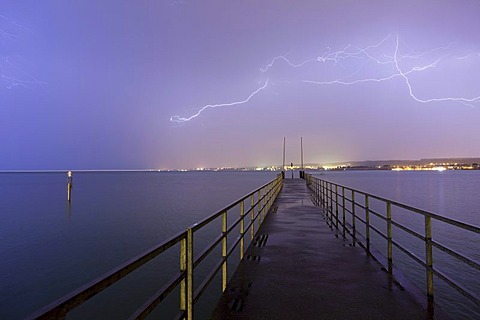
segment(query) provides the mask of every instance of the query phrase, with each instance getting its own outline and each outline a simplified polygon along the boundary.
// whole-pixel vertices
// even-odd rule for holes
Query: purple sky
[[[0,9],[0,169],[99,169],[184,168],[281,164],[283,137],[287,138],[287,162],[299,162],[300,137],[304,138],[305,162],[324,162],[383,159],[414,159],[430,157],[480,157],[480,100],[473,100],[480,95],[480,0],[443,1],[232,1],[3,1]],[[245,103],[206,109],[190,121],[178,123],[169,119],[189,118],[205,106],[243,101],[266,83],[265,87]],[[260,71],[273,62],[266,72]]]

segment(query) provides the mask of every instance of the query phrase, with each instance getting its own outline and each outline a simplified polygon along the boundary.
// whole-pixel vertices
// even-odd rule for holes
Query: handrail
[[[139,268],[154,258],[180,243],[179,264],[180,270],[131,315],[130,319],[143,319],[176,288],[180,285],[180,312],[178,319],[193,319],[193,307],[215,276],[222,270],[222,292],[226,287],[228,279],[227,261],[236,248],[240,244],[240,258],[243,258],[245,252],[244,239],[250,229],[251,242],[255,234],[255,222],[260,226],[282,187],[283,183],[282,175],[278,174],[276,178],[258,188],[211,215],[205,218],[150,249],[128,261],[100,277],[70,293],[30,315],[27,319],[64,319],[67,313],[78,306]],[[194,258],[193,254],[194,241],[192,234],[219,218],[222,218],[222,229],[217,238]],[[207,275],[199,287],[194,291],[193,281],[195,268],[220,244],[222,244],[222,256]],[[227,224],[227,212],[240,204],[240,217],[229,226]],[[240,223],[240,234],[232,247],[227,250],[227,238]],[[250,200],[250,208],[244,213],[244,205],[246,200]],[[250,220],[245,229],[245,221],[247,217],[250,212]]]
[[[432,239],[432,219],[436,220],[475,234],[480,234],[480,227],[472,225],[439,215],[398,202],[329,181],[314,177],[310,174],[304,174],[308,186],[313,192],[316,204],[323,206],[327,218],[338,230],[338,222],[343,228],[345,237],[345,229],[355,241],[359,242],[356,238],[360,233],[355,223],[360,222],[365,226],[365,237],[363,246],[370,255],[371,240],[370,231],[374,232],[387,241],[387,254],[388,272],[392,274],[393,256],[392,249],[393,245],[426,270],[427,287],[426,292],[428,297],[434,298],[433,276],[436,276],[476,305],[480,306],[480,298],[477,292],[472,292],[466,289],[443,273],[434,266],[433,247],[447,254],[463,264],[468,266],[480,272],[480,263],[475,261]],[[423,227],[425,232],[423,235],[392,219],[391,214],[392,207],[400,208],[423,216],[425,220]],[[402,230],[424,242],[425,250],[425,260],[421,259],[409,249],[393,239],[392,234],[392,226]],[[369,199],[374,199],[386,204],[385,215],[374,211],[369,204]],[[381,222],[386,223],[387,235],[369,222],[371,215],[379,218]],[[347,223],[345,219],[345,213],[350,214],[352,223]],[[364,219],[358,216],[359,210],[363,211]],[[342,219],[338,218],[339,212],[342,212]]]

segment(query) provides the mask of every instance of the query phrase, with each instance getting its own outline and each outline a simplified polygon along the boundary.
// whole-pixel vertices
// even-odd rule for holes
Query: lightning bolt
[[[290,66],[294,68],[298,68],[303,66],[307,64],[312,62],[316,62],[318,60],[315,58],[309,59],[304,61],[299,64],[295,64],[293,63],[286,57],[288,54],[284,56],[282,55],[274,57],[270,63],[265,67],[264,68],[260,68],[260,71],[263,73],[267,72],[278,60],[282,60],[288,64]]]
[[[271,68],[272,68],[277,61],[283,61],[287,63],[290,67],[296,68],[300,68],[310,63],[323,62],[332,62],[336,64],[348,58],[361,59],[367,58],[379,64],[387,64],[392,62],[390,61],[383,61],[373,57],[372,55],[368,53],[368,50],[380,47],[384,43],[392,37],[390,33],[389,35],[376,44],[374,45],[368,46],[365,48],[361,48],[352,45],[348,45],[341,50],[333,52],[330,52],[331,48],[327,47],[327,53],[322,56],[305,60],[298,64],[294,63],[287,58],[287,55],[283,56],[278,56],[274,57],[270,63],[265,67],[260,69],[262,73],[267,72]]]
[[[406,74],[400,69],[397,57],[398,53],[399,45],[399,39],[397,34],[394,60],[396,69],[398,72],[404,79],[408,87],[410,96],[415,100],[422,103],[437,102],[447,101],[460,102],[473,107],[472,103],[480,100],[480,96],[472,98],[452,97],[439,98],[423,99],[418,98],[413,92],[412,86],[409,79]]]
[[[413,67],[408,71],[401,73],[402,72],[392,74],[388,76],[379,78],[366,78],[349,81],[336,80],[326,81],[302,80],[303,84],[304,83],[319,85],[332,85],[336,84],[343,85],[353,85],[361,83],[374,82],[380,82],[387,81],[393,79],[397,77],[403,77],[401,76],[407,77],[405,76],[414,72],[420,72],[426,70],[430,68],[434,68],[441,59],[439,59],[434,62],[430,64],[420,67]]]
[[[209,108],[213,108],[226,107],[244,104],[250,101],[254,96],[267,87],[268,83],[268,80],[266,80],[265,84],[260,87],[251,93],[246,99],[239,101],[227,103],[208,105],[204,106],[201,108],[193,115],[189,117],[180,117],[179,115],[175,115],[170,118],[171,123],[172,122],[181,123],[187,122],[197,117],[205,110]]]
[[[31,89],[29,85],[38,84],[45,84],[45,82],[39,81],[32,75],[20,67],[14,60],[18,60],[17,56],[5,55],[0,57],[0,83],[3,83],[5,88],[10,89],[20,86]],[[3,15],[0,14],[0,43],[2,51],[7,51],[5,44],[14,39],[18,38],[19,29],[28,29]]]
[[[286,55],[275,56],[266,66],[260,69],[260,73],[267,73],[279,63],[283,63],[293,69],[301,69],[313,64],[329,65],[333,67],[341,66],[345,71],[353,66],[349,61],[353,61],[355,66],[361,66],[346,76],[322,81],[307,79],[298,80],[302,83],[322,86],[327,85],[339,85],[350,86],[365,83],[378,83],[400,78],[404,80],[409,96],[418,103],[432,103],[449,101],[475,107],[475,103],[480,102],[480,96],[474,97],[442,97],[422,98],[416,93],[409,77],[415,73],[421,73],[435,68],[445,60],[450,59],[462,60],[473,57],[480,57],[480,53],[472,52],[462,56],[454,57],[451,52],[453,43],[423,52],[417,53],[410,49],[407,54],[399,55],[399,36],[394,37],[390,34],[374,44],[364,48],[350,44],[337,51],[332,51],[328,46],[323,54],[296,63],[287,57],[291,52]],[[199,109],[197,113],[189,117],[171,116],[170,122],[183,123],[198,117],[205,109],[212,108],[232,106],[246,103],[268,85],[268,80],[264,85],[249,95],[247,99],[235,102],[211,105],[207,105]],[[358,75],[367,67],[370,67],[369,73],[380,67],[382,76],[364,77]],[[428,60],[429,58],[435,61],[415,65],[409,68],[401,67],[404,61],[409,62],[417,60]],[[378,50],[385,52],[384,46],[391,44],[392,48],[386,52],[390,54],[378,55]],[[283,79],[276,81],[290,84],[294,81]]]
[[[474,107],[473,103],[480,101],[480,96],[471,98],[461,97],[438,97],[426,99],[419,98],[415,93],[408,75],[416,72],[420,72],[437,67],[440,62],[448,56],[446,54],[431,63],[421,66],[416,66],[404,72],[400,67],[400,61],[408,59],[418,59],[434,53],[450,49],[452,44],[434,49],[418,54],[413,54],[399,55],[399,39],[398,34],[396,37],[394,55],[383,55],[388,60],[381,60],[376,58],[368,52],[371,49],[378,48],[391,38],[391,34],[378,43],[364,48],[360,48],[356,46],[348,45],[343,49],[317,58],[316,60],[323,63],[329,61],[338,64],[349,58],[360,59],[366,59],[382,65],[392,64],[394,68],[389,76],[379,77],[362,78],[353,80],[347,80],[337,79],[325,81],[308,80],[300,80],[304,83],[318,85],[354,85],[362,83],[387,81],[396,78],[403,78],[407,86],[409,95],[413,99],[418,102],[423,103],[441,102],[448,101],[461,103],[469,106]],[[282,57],[292,68],[299,68],[310,62],[312,62],[316,59],[309,59],[297,64],[290,61],[285,57]],[[468,55],[456,58],[462,60],[474,56],[480,56],[480,53],[470,53]],[[282,59],[276,57],[267,67],[261,70],[267,70],[272,67],[274,62]],[[354,73],[344,78],[351,78]]]

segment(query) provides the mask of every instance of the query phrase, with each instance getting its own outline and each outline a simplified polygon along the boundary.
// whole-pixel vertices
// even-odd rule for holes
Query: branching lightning
[[[352,45],[348,45],[341,50],[340,51],[330,52],[331,50],[328,46],[327,53],[321,56],[315,58],[311,58],[304,61],[300,63],[296,64],[291,61],[285,56],[278,56],[274,57],[270,63],[264,68],[259,69],[264,73],[267,72],[277,61],[282,60],[290,66],[294,68],[299,68],[304,66],[310,63],[321,62],[329,62],[338,63],[342,61],[350,58],[359,59],[370,59],[375,62],[379,64],[387,64],[392,62],[390,61],[383,61],[374,57],[368,53],[368,50],[379,47],[386,41],[391,38],[390,34],[378,43],[374,45],[369,46],[365,48],[361,48]],[[349,51],[352,47],[353,51]]]
[[[480,102],[480,96],[472,97],[431,97],[427,98],[421,97],[412,83],[411,76],[432,70],[437,67],[445,61],[449,62],[480,57],[480,53],[475,52],[454,56],[453,43],[423,52],[417,53],[410,49],[404,54],[400,54],[400,43],[398,35],[395,37],[390,34],[378,42],[364,48],[350,44],[337,51],[333,51],[328,47],[322,55],[312,57],[297,63],[287,57],[291,52],[286,55],[275,56],[270,63],[259,70],[263,74],[267,74],[270,79],[275,78],[268,72],[279,63],[283,63],[293,70],[303,71],[308,67],[309,75],[313,71],[324,79],[329,73],[322,67],[331,68],[342,67],[341,72],[349,72],[346,76],[323,80],[304,78],[295,81],[306,84],[323,86],[328,85],[339,85],[350,86],[365,83],[377,83],[399,79],[403,80],[408,90],[408,95],[415,101],[420,103],[451,102],[459,103],[473,107]],[[269,84],[267,80],[264,85],[249,95],[247,99],[235,102],[204,106],[192,116],[188,117],[172,116],[169,121],[180,123],[187,122],[197,117],[208,108],[227,107],[246,103]],[[288,76],[275,82],[292,83]],[[359,76],[364,71],[369,75],[373,74],[377,76]],[[323,69],[319,70],[317,64]],[[269,83],[274,84],[273,79]]]
[[[20,58],[18,56],[10,55],[2,55],[0,58],[0,84],[3,84],[3,88],[11,89],[15,87],[20,86],[31,89],[29,85],[38,84],[46,84],[43,82],[38,80],[32,75],[23,69],[17,62]],[[0,15],[0,44],[1,52],[7,52],[7,45],[10,41],[17,40],[19,30],[28,29],[3,15]]]
[[[308,80],[301,80],[304,83],[319,85],[353,85],[361,83],[374,82],[381,82],[390,80],[400,77],[404,79],[407,86],[410,97],[416,101],[422,103],[449,101],[461,103],[465,104],[469,106],[475,106],[471,103],[480,102],[480,96],[471,98],[461,97],[446,97],[423,99],[418,97],[415,93],[408,75],[417,72],[422,72],[436,67],[444,59],[449,55],[445,54],[433,62],[426,65],[413,67],[407,71],[403,71],[400,67],[400,61],[408,59],[419,59],[434,53],[444,51],[450,49],[452,44],[434,49],[418,54],[411,54],[399,55],[399,38],[397,34],[395,43],[395,47],[393,55],[383,55],[388,60],[381,60],[376,58],[368,52],[371,49],[378,48],[391,38],[391,34],[377,44],[363,48],[350,45],[339,51],[323,56],[318,57],[316,60],[320,62],[330,61],[336,64],[350,58],[361,59],[368,59],[376,63],[385,65],[391,64],[395,67],[388,76],[378,77],[363,78],[352,80],[347,80],[337,79],[324,81]],[[298,64],[293,63],[284,57],[281,57],[292,67],[297,68],[304,65],[309,62],[313,61],[313,58]],[[471,53],[467,55],[455,58],[461,60],[473,56],[480,56],[480,53]],[[263,71],[273,66],[271,62]],[[277,56],[275,60],[280,60]]]
[[[404,78],[406,83],[408,87],[410,96],[417,101],[423,103],[433,102],[450,101],[459,102],[464,103],[470,106],[474,106],[470,103],[480,100],[480,96],[472,98],[452,97],[439,98],[423,99],[418,98],[413,92],[412,86],[409,79],[405,73],[400,69],[397,57],[398,53],[399,45],[398,35],[396,39],[396,44],[394,58],[395,65],[396,69],[400,75]]]

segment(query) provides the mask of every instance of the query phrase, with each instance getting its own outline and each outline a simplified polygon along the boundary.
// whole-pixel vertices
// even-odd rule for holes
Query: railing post
[[[324,182],[324,200],[324,206],[326,213],[327,219],[328,217],[329,206],[328,193],[328,184],[325,180]]]
[[[330,219],[333,224],[333,186],[331,182],[330,184]]]
[[[321,199],[320,201],[321,197],[320,193],[319,184],[322,182],[317,179],[314,179],[314,188],[315,200],[318,206],[319,204],[320,206]]]
[[[244,201],[243,199],[240,203],[240,219],[241,217],[240,224],[240,259],[243,259],[244,255],[244,236],[245,232],[244,221]]]
[[[365,222],[366,228],[366,243],[367,251],[370,255],[370,223],[369,204],[369,199],[368,195],[365,195],[365,218],[366,224]]]
[[[323,190],[321,190],[322,196],[322,203],[325,208],[326,205],[327,198],[326,195],[326,182],[324,181],[322,181],[321,189]]]
[[[353,246],[355,246],[356,240],[356,209],[355,196],[355,192],[352,188],[351,202],[352,200],[352,226],[353,242]]]
[[[265,198],[264,202],[265,210],[263,210],[262,219],[262,224],[264,219],[265,221],[265,216],[267,215],[268,211],[270,208],[270,190],[272,190],[272,186],[270,185],[269,184],[267,191],[266,189],[264,194],[263,194]]]
[[[327,214],[327,218],[331,217],[330,216],[330,206],[331,208],[330,200],[331,202],[330,195],[330,183],[328,182],[326,182],[326,200]]]
[[[319,205],[320,203],[323,207],[323,188],[322,190],[323,184],[323,180],[319,180],[321,179],[317,180],[317,187]]]
[[[263,197],[262,205],[263,211],[262,209],[262,214],[260,217],[260,223],[263,223],[264,217],[268,209],[268,196],[270,188],[270,183],[263,192],[262,198]]]
[[[254,196],[253,193],[250,197],[251,213],[251,241],[253,241],[255,232],[255,226],[254,222],[255,214],[255,205]]]
[[[337,231],[338,229],[338,220],[339,222],[338,216],[339,212],[338,207],[339,207],[338,198],[338,186],[339,185],[335,184],[335,220],[336,218],[335,224]]]
[[[321,204],[323,205],[322,199],[321,188],[322,180],[318,179],[313,181],[315,181],[315,186],[316,198],[319,206]]]
[[[263,221],[268,213],[270,208],[271,208],[271,204],[273,191],[274,184],[272,183],[269,187],[266,194],[266,209],[264,212],[264,216],[262,220]]]
[[[222,268],[222,292],[225,291],[227,283],[228,278],[227,269],[227,211],[222,212],[222,238],[223,236],[222,243],[222,261],[223,259]]]
[[[262,190],[259,190],[257,195],[258,199],[257,211],[258,219],[258,226],[259,228],[261,224],[261,220],[262,208],[262,201],[263,203],[262,196]]]
[[[323,188],[322,190],[323,184],[323,180],[319,180],[321,179],[317,180],[317,191],[319,204],[324,205],[323,198]]]
[[[325,206],[325,181],[322,180],[321,183],[320,187],[321,191],[322,205]]]
[[[328,218],[329,208],[329,186],[328,182],[325,181],[325,207],[327,215],[327,219]]]
[[[346,211],[345,204],[346,206],[345,191],[345,187],[342,187],[342,208],[343,208],[342,212],[342,216],[343,234],[343,238],[345,238],[346,234]]]
[[[180,271],[182,272],[186,272],[187,268],[187,238],[185,237],[181,239],[180,244]],[[185,278],[181,281],[180,286],[180,310],[185,312],[186,311],[187,301],[187,276],[185,273]]]
[[[427,286],[427,295],[432,299],[434,295],[433,276],[433,260],[432,241],[432,237],[431,218],[429,214],[425,214],[425,235],[426,257],[426,264]]]
[[[391,203],[387,201],[387,241],[388,261],[388,271],[391,275],[393,268],[393,260],[392,239],[392,226],[391,207]]]
[[[263,197],[262,205],[263,211],[262,209],[262,214],[260,217],[260,221],[261,225],[263,223],[264,217],[268,209],[268,196],[270,185],[268,185],[266,189],[266,190],[263,191],[262,197]]]
[[[193,320],[193,280],[194,276],[193,263],[193,230],[190,228],[187,229],[186,252],[186,282],[186,320]]]

